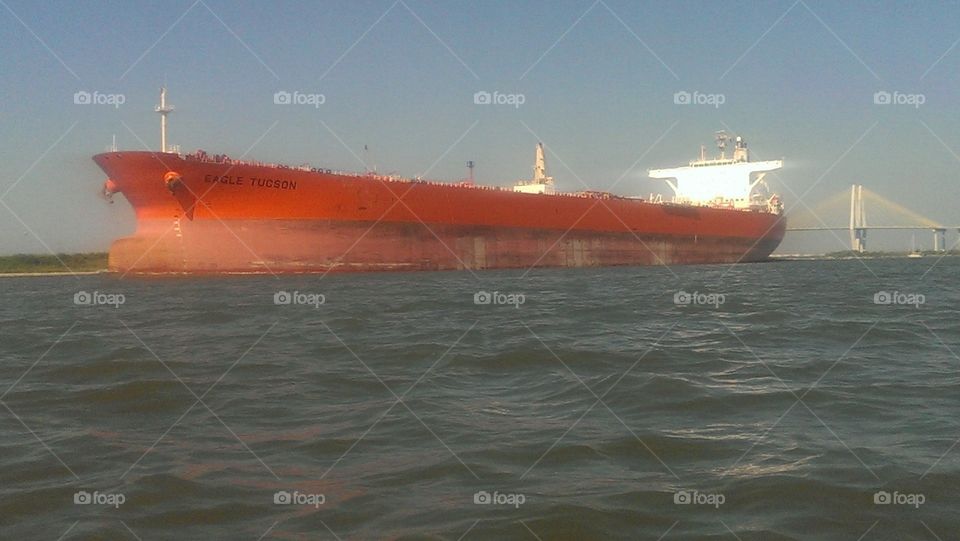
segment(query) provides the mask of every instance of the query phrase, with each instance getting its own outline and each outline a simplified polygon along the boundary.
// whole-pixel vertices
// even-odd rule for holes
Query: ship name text
[[[297,190],[297,182],[284,179],[278,179],[224,175],[215,175],[207,174],[204,178],[205,183],[232,185],[241,186],[246,185],[252,188],[269,188],[283,190]]]

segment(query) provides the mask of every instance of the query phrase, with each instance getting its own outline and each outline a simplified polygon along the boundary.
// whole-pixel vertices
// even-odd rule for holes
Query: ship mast
[[[552,177],[547,177],[545,159],[543,145],[542,143],[538,143],[536,150],[533,182],[536,184],[543,184],[552,183]]]
[[[720,158],[721,160],[725,159],[725,152],[727,144],[729,140],[729,136],[724,130],[716,132],[715,138],[716,137],[717,146],[720,152]]]
[[[167,115],[175,110],[172,105],[168,106],[166,103],[166,87],[160,87],[160,104],[155,107],[155,111],[161,115],[161,153],[167,153]]]
[[[536,148],[533,180],[522,180],[514,186],[514,191],[526,193],[545,194],[556,194],[553,178],[546,175],[546,167],[543,143],[538,143]]]

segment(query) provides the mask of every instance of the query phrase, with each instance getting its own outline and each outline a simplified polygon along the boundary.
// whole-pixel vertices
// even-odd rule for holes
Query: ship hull
[[[519,194],[504,190],[334,174],[329,172],[189,160],[170,154],[123,152],[98,155],[94,158],[136,210],[138,225],[134,235],[116,241],[110,249],[109,270],[125,273],[292,273],[566,267],[754,262],[766,259],[782,240],[785,224],[781,216],[768,213],[644,203],[628,199],[592,196]],[[176,172],[176,184],[164,183],[170,172]]]

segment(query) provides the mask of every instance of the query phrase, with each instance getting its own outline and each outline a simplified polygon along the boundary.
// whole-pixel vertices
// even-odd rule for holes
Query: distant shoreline
[[[57,276],[83,276],[108,273],[106,252],[93,252],[91,253],[65,254],[50,255],[22,254],[0,256],[0,278],[11,278]],[[867,252],[862,254],[853,252],[833,252],[826,254],[793,254],[771,255],[768,261],[808,261],[866,259],[903,259],[910,255],[910,252]],[[960,251],[952,250],[948,252],[922,252],[923,258],[936,258],[948,256],[960,256]]]
[[[884,259],[905,259],[910,257],[911,252],[867,252],[861,253],[850,251],[845,251],[841,252],[833,252],[825,254],[774,254],[770,256],[770,260],[777,261],[786,261],[827,260]],[[942,252],[926,251],[919,253],[924,258],[930,258],[951,257],[960,256],[960,251],[954,250]]]
[[[0,277],[37,277],[71,275],[91,275],[108,273],[107,263],[108,253],[78,253],[50,255],[22,254],[0,256]],[[846,260],[859,259],[892,259],[907,258],[910,252],[868,252],[863,254],[851,252],[835,252],[824,254],[795,254],[771,255],[769,261],[783,261]],[[953,250],[948,252],[922,252],[923,258],[937,258],[947,256],[960,256],[960,251]]]
[[[55,255],[47,254],[20,254],[0,256],[0,276],[40,276],[94,274],[107,272],[108,260],[108,253],[80,253],[68,254],[63,253]]]
[[[9,277],[34,277],[57,276],[73,276],[88,275],[105,274],[109,272],[105,269],[101,270],[91,271],[76,271],[72,272],[65,270],[61,271],[41,272],[4,272],[0,273],[0,278]]]

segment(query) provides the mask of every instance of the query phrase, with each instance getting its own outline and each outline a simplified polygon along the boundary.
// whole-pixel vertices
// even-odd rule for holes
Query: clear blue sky
[[[646,169],[685,163],[722,128],[746,135],[757,157],[786,159],[787,167],[769,182],[793,208],[799,194],[810,207],[856,181],[942,222],[959,223],[960,105],[956,91],[960,72],[960,6],[936,3],[886,4],[848,2],[625,2],[620,0],[432,2],[418,0],[326,2],[44,2],[0,1],[0,95],[0,148],[5,169],[0,181],[3,201],[21,220],[0,204],[0,252],[78,251],[107,249],[110,240],[133,232],[133,213],[121,196],[111,207],[97,197],[104,177],[89,158],[109,146],[114,133],[122,149],[158,148],[157,88],[165,83],[176,111],[171,118],[170,141],[183,147],[271,161],[362,171],[354,154],[369,146],[369,159],[382,171],[444,179],[463,178],[466,160],[476,160],[479,182],[505,185],[530,174],[535,141],[547,144],[549,169],[563,190],[606,189],[637,163],[613,190],[630,196],[664,191],[664,185],[645,177]],[[786,241],[781,252],[842,249],[836,238],[797,236]],[[325,103],[318,107],[273,104],[276,91],[324,94]],[[474,105],[477,91],[524,94],[521,107]],[[674,104],[675,91],[724,94],[721,107]],[[921,107],[873,104],[876,91],[924,95]],[[124,94],[122,106],[74,104],[75,91]],[[834,213],[823,218],[839,224],[845,217]],[[883,247],[882,234],[876,234],[871,247]],[[928,233],[917,239],[929,248]]]

